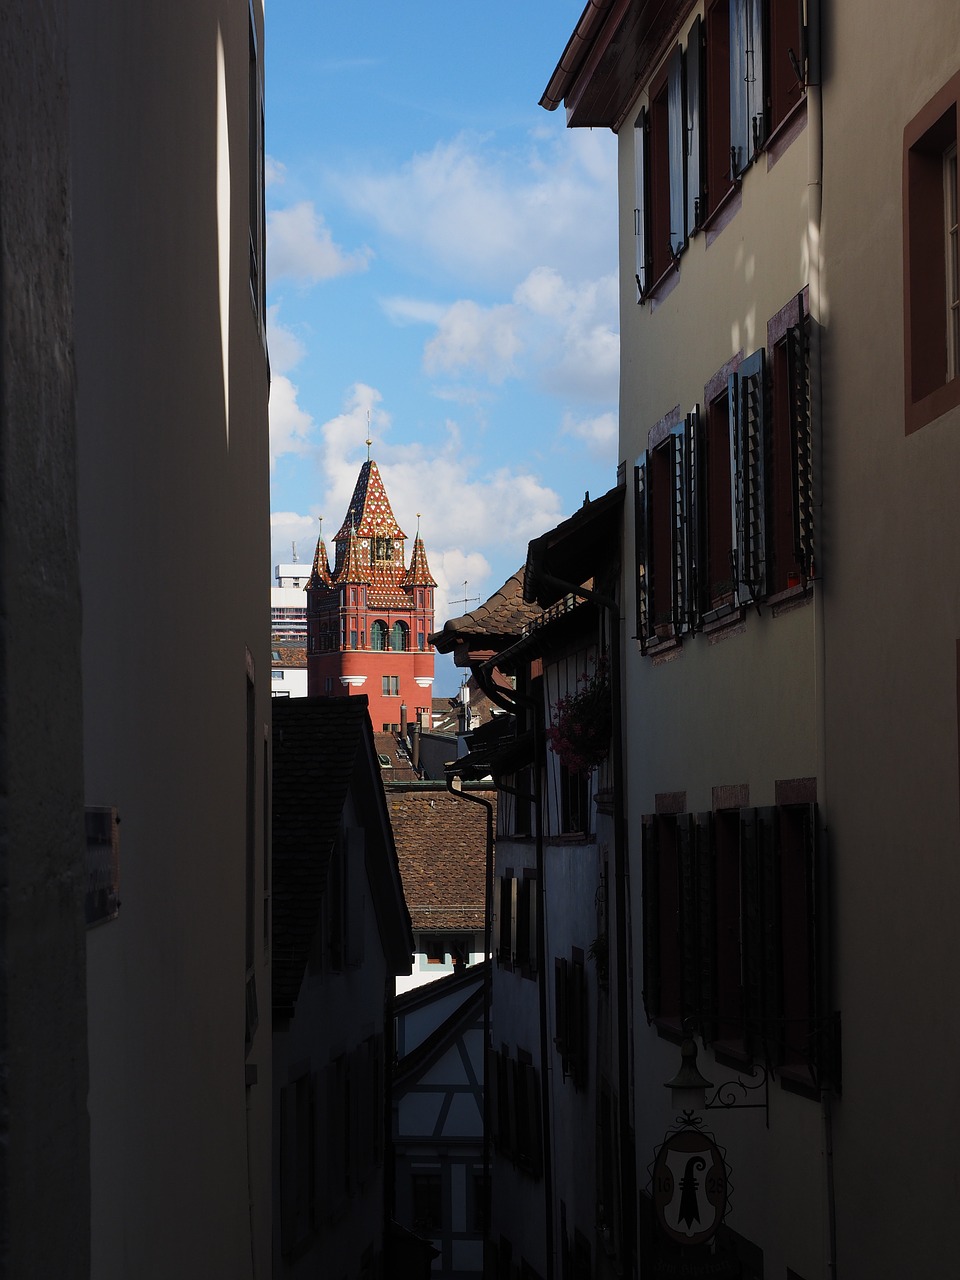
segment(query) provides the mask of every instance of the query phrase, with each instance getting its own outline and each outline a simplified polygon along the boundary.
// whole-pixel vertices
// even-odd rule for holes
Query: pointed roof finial
[[[417,531],[415,536],[418,537],[420,536],[420,528],[421,512],[416,512],[417,520]]]
[[[367,420],[367,438],[365,442],[367,446],[367,461],[371,461],[371,450],[372,442],[370,426],[371,416],[369,407],[366,414]]]

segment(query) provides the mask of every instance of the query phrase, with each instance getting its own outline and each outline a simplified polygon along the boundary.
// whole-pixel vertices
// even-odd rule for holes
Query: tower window
[[[399,696],[399,677],[395,675],[384,675],[382,678],[382,696]]]
[[[394,651],[405,651],[408,647],[408,628],[402,621],[396,621],[390,631],[390,648]]]
[[[385,651],[387,648],[387,641],[388,631],[386,623],[381,620],[375,620],[371,625],[370,633],[371,649],[375,651]]]
[[[392,561],[394,555],[393,542],[392,538],[378,535],[372,539],[373,559],[378,562]]]

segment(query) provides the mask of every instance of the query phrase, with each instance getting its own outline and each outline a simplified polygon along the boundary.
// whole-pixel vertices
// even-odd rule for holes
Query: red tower
[[[400,727],[404,711],[409,721],[430,711],[435,658],[426,638],[433,629],[434,581],[431,576],[419,530],[414,540],[409,567],[405,567],[405,536],[394,517],[376,462],[369,458],[362,466],[344,522],[335,538],[335,566],[331,573],[322,534],[318,540],[312,571],[307,587],[308,695],[344,696],[361,692],[367,695],[374,730]]]

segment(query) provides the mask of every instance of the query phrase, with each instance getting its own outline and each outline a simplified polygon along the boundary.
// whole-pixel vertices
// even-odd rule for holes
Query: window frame
[[[960,373],[950,378],[947,351],[947,260],[945,238],[944,158],[960,136],[960,73],[955,74],[904,128],[902,193],[903,225],[904,386],[905,434],[910,434],[960,405]]]

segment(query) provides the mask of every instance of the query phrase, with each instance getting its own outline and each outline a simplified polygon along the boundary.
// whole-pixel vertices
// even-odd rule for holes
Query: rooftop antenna
[[[468,585],[468,580],[464,580],[463,586],[464,592],[464,598],[461,600],[456,600],[448,602],[452,605],[459,605],[461,604],[465,606],[471,603],[480,603],[480,596],[474,597],[469,597],[467,593]]]

